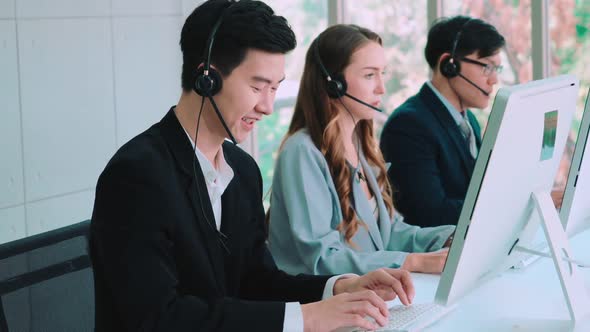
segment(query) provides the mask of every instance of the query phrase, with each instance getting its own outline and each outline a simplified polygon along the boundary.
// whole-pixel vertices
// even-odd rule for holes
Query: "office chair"
[[[94,327],[94,299],[93,280],[90,259],[88,253],[88,236],[90,221],[86,221],[0,245],[0,332],[17,331],[92,331]]]

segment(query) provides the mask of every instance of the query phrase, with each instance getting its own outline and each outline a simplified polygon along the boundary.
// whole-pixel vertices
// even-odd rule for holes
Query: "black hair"
[[[192,91],[198,66],[206,60],[205,50],[208,46],[208,41],[212,28],[222,14],[223,20],[215,35],[211,57],[211,64],[224,76],[229,75],[244,59],[248,49],[256,49],[272,53],[287,53],[295,48],[296,44],[295,34],[284,17],[275,15],[273,10],[263,2],[244,0],[237,2],[225,0],[209,0],[195,9],[187,18],[181,32],[180,45],[183,55],[182,78],[182,87],[184,91]]]
[[[497,53],[501,48],[505,46],[505,39],[497,30],[494,26],[480,19],[463,16],[456,16],[448,18],[441,18],[435,22],[428,32],[427,43],[424,51],[426,60],[431,68],[435,68],[441,56],[445,53],[451,53],[458,33],[462,31],[455,51],[455,57],[462,57],[472,53],[477,52],[478,57],[486,57]]]

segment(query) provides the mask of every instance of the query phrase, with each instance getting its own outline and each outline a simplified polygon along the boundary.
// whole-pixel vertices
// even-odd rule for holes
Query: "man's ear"
[[[202,70],[205,64],[203,63],[205,62],[201,62],[197,67],[197,72],[203,71]],[[221,74],[218,69],[217,69],[215,65],[211,64],[210,65],[210,69],[212,69],[218,72],[220,75],[221,77]]]
[[[439,60],[438,67],[438,71],[445,77],[450,79],[460,75],[461,70],[459,61],[456,61],[455,57],[448,53],[443,53]]]
[[[221,73],[216,67],[214,64],[210,64],[210,68],[216,71],[221,74]]]
[[[437,64],[437,68],[435,69],[439,69],[441,67],[441,63],[442,63],[447,60],[451,57],[451,54],[448,52],[444,52],[446,53],[441,54],[439,58],[438,59]]]

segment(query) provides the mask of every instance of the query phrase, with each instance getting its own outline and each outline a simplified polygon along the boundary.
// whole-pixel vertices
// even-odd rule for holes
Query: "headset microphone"
[[[460,73],[457,75],[462,78],[477,89],[483,93],[483,94],[487,96],[491,95],[476,84]]]
[[[237,142],[227,125],[222,116],[212,96],[209,95],[208,98],[210,101],[220,121],[228,135],[233,144],[237,144]]]
[[[384,111],[380,109],[361,100],[345,92],[344,95],[345,96],[350,98],[355,101],[372,109],[379,112],[383,112]]]

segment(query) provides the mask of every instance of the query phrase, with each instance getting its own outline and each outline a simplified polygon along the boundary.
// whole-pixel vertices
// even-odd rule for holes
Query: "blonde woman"
[[[303,75],[290,128],[282,145],[275,170],[269,213],[269,247],[278,266],[289,273],[333,274],[348,273],[362,274],[379,267],[399,267],[415,272],[441,273],[448,251],[442,248],[449,243],[455,226],[422,228],[405,224],[402,217],[395,211],[392,200],[392,189],[387,178],[386,166],[373,133],[373,116],[385,91],[383,75],[386,62],[380,36],[370,30],[353,25],[335,25],[322,32],[312,43],[307,53]]]

